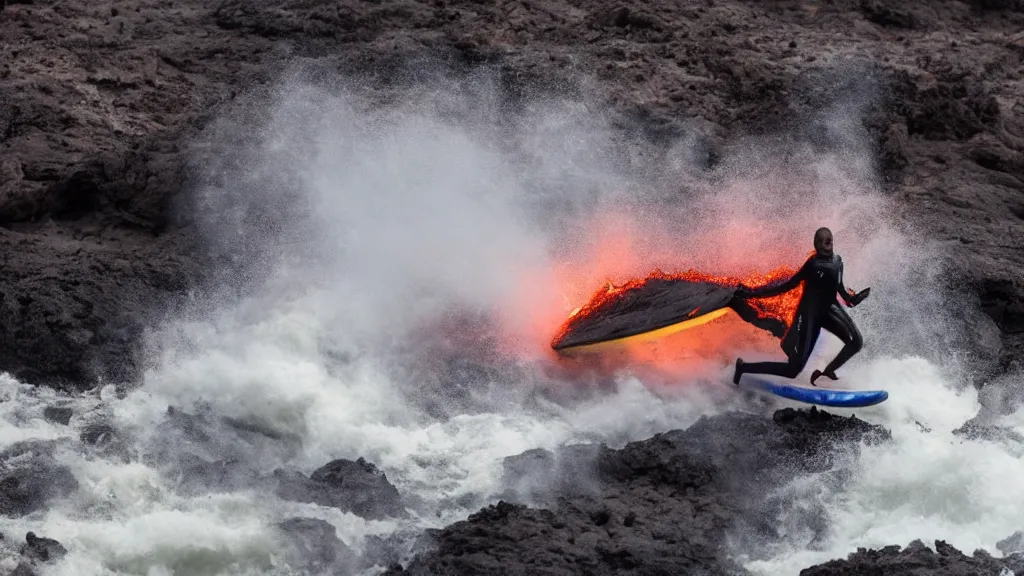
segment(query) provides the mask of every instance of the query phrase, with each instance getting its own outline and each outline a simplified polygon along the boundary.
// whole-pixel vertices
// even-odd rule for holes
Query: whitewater
[[[970,440],[952,432],[976,416],[1024,436],[1024,409],[1000,393],[976,391],[970,349],[955,324],[980,310],[944,285],[939,246],[893,218],[889,201],[878,187],[865,137],[858,129],[856,101],[823,112],[836,153],[794,140],[744,140],[710,172],[692,135],[656,145],[622,139],[601,105],[587,100],[548,100],[513,114],[503,113],[494,83],[478,77],[467,84],[427,86],[386,106],[370,105],[354,87],[328,91],[287,79],[271,94],[244,100],[196,141],[193,164],[204,174],[195,209],[204,241],[216,258],[233,266],[217,286],[175,317],[155,323],[148,335],[146,376],[136,388],[107,382],[76,398],[0,376],[1,450],[29,440],[63,440],[54,456],[79,480],[78,492],[26,517],[0,519],[0,533],[19,536],[29,531],[58,540],[69,554],[42,572],[48,575],[288,574],[272,524],[296,516],[323,519],[358,553],[372,536],[410,535],[457,521],[496,500],[504,457],[569,443],[603,442],[614,448],[733,409],[766,414],[797,403],[738,392],[731,384],[732,359],[780,358],[771,340],[753,329],[735,338],[716,337],[714,323],[701,329],[701,345],[676,362],[672,382],[651,382],[625,371],[604,382],[579,383],[551,369],[547,342],[561,321],[610,278],[621,280],[661,267],[729,274],[802,262],[817,226],[831,226],[846,267],[848,287],[872,287],[872,297],[851,313],[866,338],[865,350],[841,370],[840,386],[887,389],[890,400],[873,408],[828,410],[890,429],[894,442],[863,446],[844,491],[835,493],[813,476],[798,478],[789,489],[828,510],[829,537],[811,550],[796,539],[767,557],[746,557],[738,544],[733,555],[756,574],[787,575],[858,549],[941,539],[968,553],[979,548],[1000,557],[996,543],[1024,527],[1024,447],[1009,440]],[[79,435],[97,421],[124,432],[134,450],[182,451],[155,433],[169,405],[188,412],[200,406],[286,438],[288,448],[260,453],[258,467],[268,471],[284,466],[308,473],[335,458],[364,458],[381,468],[403,496],[410,518],[371,521],[334,508],[285,501],[254,489],[195,495],[175,490],[176,477],[158,463],[92,454],[80,448]],[[832,336],[823,336],[806,372],[826,362],[840,347]],[[56,404],[74,409],[68,426],[47,421],[42,411]],[[4,569],[15,567],[16,538],[4,539]],[[1019,392],[1020,379],[1011,373],[991,386]]]

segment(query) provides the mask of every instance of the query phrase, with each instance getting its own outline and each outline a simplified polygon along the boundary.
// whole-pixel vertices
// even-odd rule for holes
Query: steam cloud
[[[511,112],[495,83],[485,76],[454,79],[440,75],[435,82],[390,95],[384,107],[358,89],[285,81],[272,93],[254,94],[213,126],[196,146],[196,167],[204,180],[197,194],[201,227],[213,255],[229,272],[205,319],[168,328],[175,338],[161,342],[149,386],[185,403],[201,398],[230,415],[257,419],[289,433],[311,433],[328,396],[361,422],[417,420],[475,411],[536,409],[535,387],[572,389],[572,382],[550,382],[550,338],[567,315],[607,281],[623,282],[657,268],[737,275],[802,264],[817,226],[830,226],[845,262],[849,287],[873,287],[872,297],[853,313],[868,344],[847,370],[879,358],[913,355],[949,365],[953,346],[941,337],[954,331],[934,247],[898,226],[869,161],[869,139],[860,122],[875,87],[844,76],[843,100],[822,98],[805,134],[753,136],[733,141],[716,167],[706,167],[703,134],[693,129],[667,145],[622,135],[604,104],[593,100],[538,95]],[[727,379],[734,356],[781,358],[777,343],[744,324],[741,336],[720,339],[706,330],[696,360],[684,367],[696,387],[712,390]],[[211,394],[211,355],[217,355],[224,370]],[[821,353],[835,353],[839,343],[824,334]],[[303,382],[285,390],[282,381]],[[280,398],[283,404],[253,399]]]
[[[621,137],[598,102],[538,99],[523,113],[510,116],[492,82],[458,84],[451,80],[404,94],[387,107],[375,107],[356,93],[288,83],[279,88],[264,122],[253,124],[262,109],[242,109],[210,133],[211,144],[236,143],[241,134],[255,133],[241,153],[227,155],[238,165],[209,170],[220,184],[202,190],[206,231],[217,254],[244,256],[278,297],[291,297],[315,287],[332,294],[316,308],[326,325],[344,325],[342,331],[352,342],[384,341],[455,304],[515,319],[542,320],[547,331],[607,280],[624,281],[657,267],[734,274],[802,263],[815,227],[832,227],[852,287],[874,286],[874,298],[857,313],[869,333],[874,322],[893,323],[894,317],[940,312],[939,269],[920,265],[929,247],[901,231],[890,218],[890,202],[877,187],[867,154],[867,136],[859,125],[871,85],[816,111],[816,142],[787,137],[739,140],[714,170],[705,170],[692,132],[669,147]],[[920,351],[923,326],[901,330],[880,329],[867,340],[875,350],[894,350],[907,341]],[[569,284],[554,271],[574,267]],[[199,155],[204,163],[225,162],[219,155]],[[518,330],[541,330],[519,324]]]
[[[869,140],[859,122],[875,88],[868,83],[845,100],[827,100],[814,111],[812,135],[788,134],[736,139],[715,167],[705,165],[704,138],[695,128],[668,145],[622,135],[607,107],[599,101],[541,96],[510,112],[495,81],[441,77],[433,84],[391,95],[383,107],[357,90],[286,81],[272,94],[256,94],[212,126],[196,146],[200,230],[225,275],[197,316],[168,326],[157,336],[145,393],[174,404],[208,403],[217,411],[301,439],[303,450],[288,464],[310,468],[336,457],[365,457],[383,467],[398,486],[443,513],[440,521],[458,518],[497,490],[499,459],[528,449],[595,439],[615,445],[671,428],[685,427],[704,413],[732,408],[741,403],[726,382],[735,356],[782,358],[776,342],[745,327],[748,337],[707,342],[676,389],[658,389],[626,376],[603,394],[559,405],[537,390],[570,390],[579,383],[559,380],[547,344],[560,322],[607,280],[622,282],[657,268],[735,275],[802,264],[817,226],[832,228],[850,288],[872,287],[872,297],[853,312],[868,345],[845,369],[848,379],[867,386],[892,381],[880,369],[916,356],[952,371],[948,386],[959,385],[954,340],[959,303],[951,303],[934,245],[892,219],[892,208],[869,161]],[[897,401],[873,412],[908,421],[928,417]],[[823,354],[835,354],[839,343],[826,334]]]

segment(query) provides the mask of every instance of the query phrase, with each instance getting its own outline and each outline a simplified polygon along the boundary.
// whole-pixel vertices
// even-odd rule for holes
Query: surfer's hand
[[[869,287],[856,294],[851,298],[851,305],[856,306],[868,297],[870,293],[870,287]]]

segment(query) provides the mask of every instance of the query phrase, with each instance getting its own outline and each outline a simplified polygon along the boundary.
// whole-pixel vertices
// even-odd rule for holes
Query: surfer
[[[862,349],[863,339],[854,322],[836,301],[836,293],[852,308],[869,296],[870,287],[856,294],[843,285],[843,260],[833,252],[833,236],[828,228],[822,227],[815,232],[814,243],[815,252],[791,278],[778,284],[753,289],[741,284],[737,287],[736,296],[744,299],[779,295],[794,289],[802,282],[805,286],[791,325],[782,339],[781,345],[788,358],[788,362],[769,362],[745,363],[740,357],[736,361],[733,383],[738,385],[742,374],[771,374],[793,379],[804,369],[822,328],[837,336],[845,345],[824,371],[814,370],[810,379],[812,386],[821,375],[837,381],[836,370]]]

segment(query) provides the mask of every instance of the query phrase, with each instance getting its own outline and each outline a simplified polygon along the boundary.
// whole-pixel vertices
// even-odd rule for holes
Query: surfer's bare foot
[[[741,358],[737,358],[735,366],[734,376],[733,377],[733,381],[734,385],[738,385],[738,383],[742,374],[742,369],[744,362]]]
[[[814,370],[811,376],[810,381],[812,385],[816,386],[816,380],[821,376],[825,376],[834,381],[838,379],[834,372],[823,372],[819,370]]]

